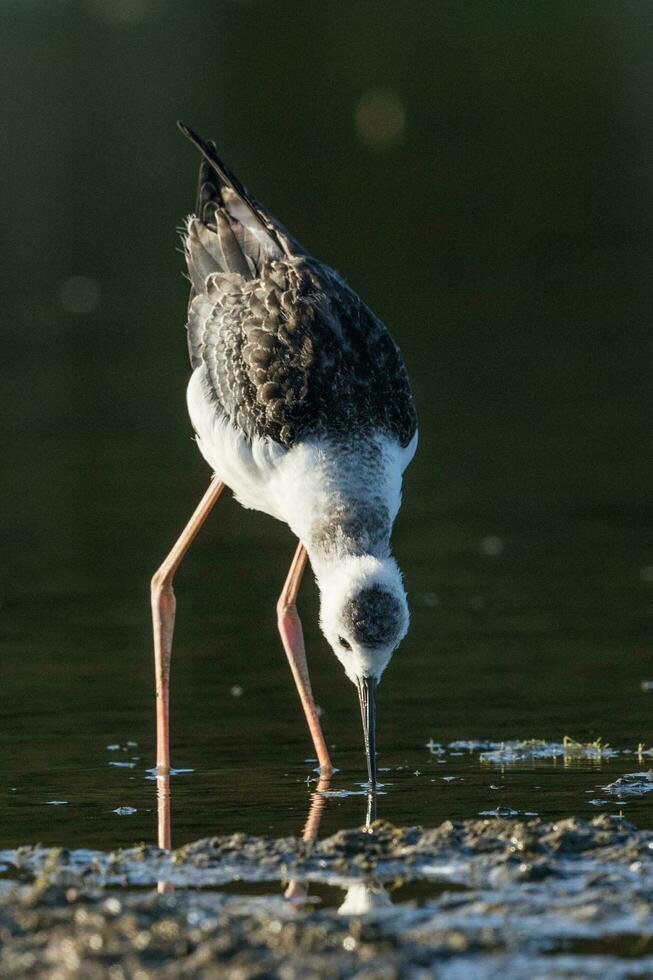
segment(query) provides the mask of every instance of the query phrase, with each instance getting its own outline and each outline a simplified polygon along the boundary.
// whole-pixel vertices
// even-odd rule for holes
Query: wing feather
[[[399,350],[382,323],[334,271],[310,257],[265,208],[255,200],[219,158],[213,146],[182,127],[203,155],[198,186],[197,215],[188,218],[184,247],[192,286],[187,323],[189,352],[193,368],[205,364],[218,408],[251,439],[262,435],[287,448],[314,433],[344,434],[384,431],[406,447],[416,432],[416,416],[408,379]]]

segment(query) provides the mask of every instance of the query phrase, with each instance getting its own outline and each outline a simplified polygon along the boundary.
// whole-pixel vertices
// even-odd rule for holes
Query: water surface
[[[650,414],[651,209],[650,10],[606,4],[568,5],[417,4],[414,20],[397,5],[315,3],[287,6],[283,34],[270,5],[202,2],[195,4],[26,3],[3,6],[0,43],[9,101],[5,132],[14,154],[2,191],[8,242],[5,259],[1,513],[3,520],[0,838],[5,847],[29,841],[109,848],[154,836],[154,726],[148,581],[205,488],[209,474],[194,448],[183,402],[187,368],[183,328],[186,294],[174,229],[192,204],[197,160],[173,127],[177,114],[211,137],[245,180],[315,252],[338,267],[390,325],[405,354],[420,411],[421,445],[409,472],[394,541],[412,606],[412,628],[379,689],[379,763],[388,770],[378,812],[391,821],[430,824],[503,806],[548,816],[595,813],[601,786],[638,767],[629,756],[598,762],[487,767],[473,755],[434,757],[427,741],[530,738],[604,740],[624,751],[653,742],[653,695],[640,688],[652,676],[653,557]],[[311,748],[275,628],[275,603],[296,543],[282,526],[238,507],[224,496],[178,575],[178,622],[173,667],[173,762],[186,770],[173,784],[174,843],[217,832],[292,833],[302,828],[312,775]],[[316,628],[317,597],[309,576],[300,599],[314,686],[339,773],[333,787],[355,791],[365,774],[356,695]],[[371,146],[358,122],[360,101],[381,90],[400,102],[406,124],[393,143]],[[362,821],[365,801],[352,795],[328,799],[323,825],[326,832]],[[623,807],[644,826],[652,825],[646,796]]]

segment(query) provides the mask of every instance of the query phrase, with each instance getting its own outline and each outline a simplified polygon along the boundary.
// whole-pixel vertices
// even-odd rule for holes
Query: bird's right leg
[[[151,584],[151,596],[154,642],[157,732],[157,771],[168,773],[170,766],[169,735],[169,680],[176,602],[172,584],[174,575],[185,554],[223,490],[225,484],[215,476],[183,531],[159,569],[154,574]]]
[[[300,541],[295,554],[285,584],[277,604],[278,627],[293,675],[317,755],[321,775],[327,776],[332,773],[333,769],[319,719],[312,691],[306,658],[302,626],[296,606],[296,601],[306,564],[307,554],[303,545]]]

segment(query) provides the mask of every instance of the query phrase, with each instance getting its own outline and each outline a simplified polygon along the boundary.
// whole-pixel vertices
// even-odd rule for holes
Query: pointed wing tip
[[[197,145],[203,142],[199,136],[188,126],[180,120],[177,120],[176,125],[180,132],[189,140]]]
[[[181,121],[177,119],[177,126],[179,130],[200,152],[210,164],[219,171],[225,171],[226,167],[218,157],[215,144],[212,140],[206,141],[188,126]],[[225,173],[219,174],[225,179]]]
[[[275,226],[264,215],[235,175],[229,169],[218,155],[214,141],[206,141],[180,120],[177,120],[177,126],[180,132],[193,143],[195,147],[199,150],[209,167],[218,175],[221,186],[229,188],[238,196],[267,234],[272,236],[283,252],[289,254],[287,245],[280,244],[279,234]],[[201,169],[200,174],[200,182],[206,180],[206,176]]]

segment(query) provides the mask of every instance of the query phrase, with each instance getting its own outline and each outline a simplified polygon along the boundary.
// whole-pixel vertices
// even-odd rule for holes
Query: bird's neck
[[[317,575],[320,568],[333,566],[355,557],[370,556],[383,560],[389,557],[392,526],[399,508],[401,493],[401,475],[387,440],[361,438],[344,441],[315,440],[296,447],[289,456],[288,465],[280,469],[283,477],[279,484],[280,500],[279,509],[296,535],[305,545]]]
[[[343,588],[344,592],[356,591],[355,587],[362,587],[372,581],[375,577],[389,575],[394,578],[398,571],[395,559],[389,554],[381,557],[371,554],[330,556],[326,557],[309,553],[312,567],[319,585],[321,589],[332,588],[335,582]]]
[[[392,524],[388,508],[381,499],[373,496],[360,499],[351,496],[343,497],[336,495],[331,499],[329,508],[314,517],[303,539],[314,567],[334,565],[347,559],[369,555],[382,560],[390,555],[390,538]]]

